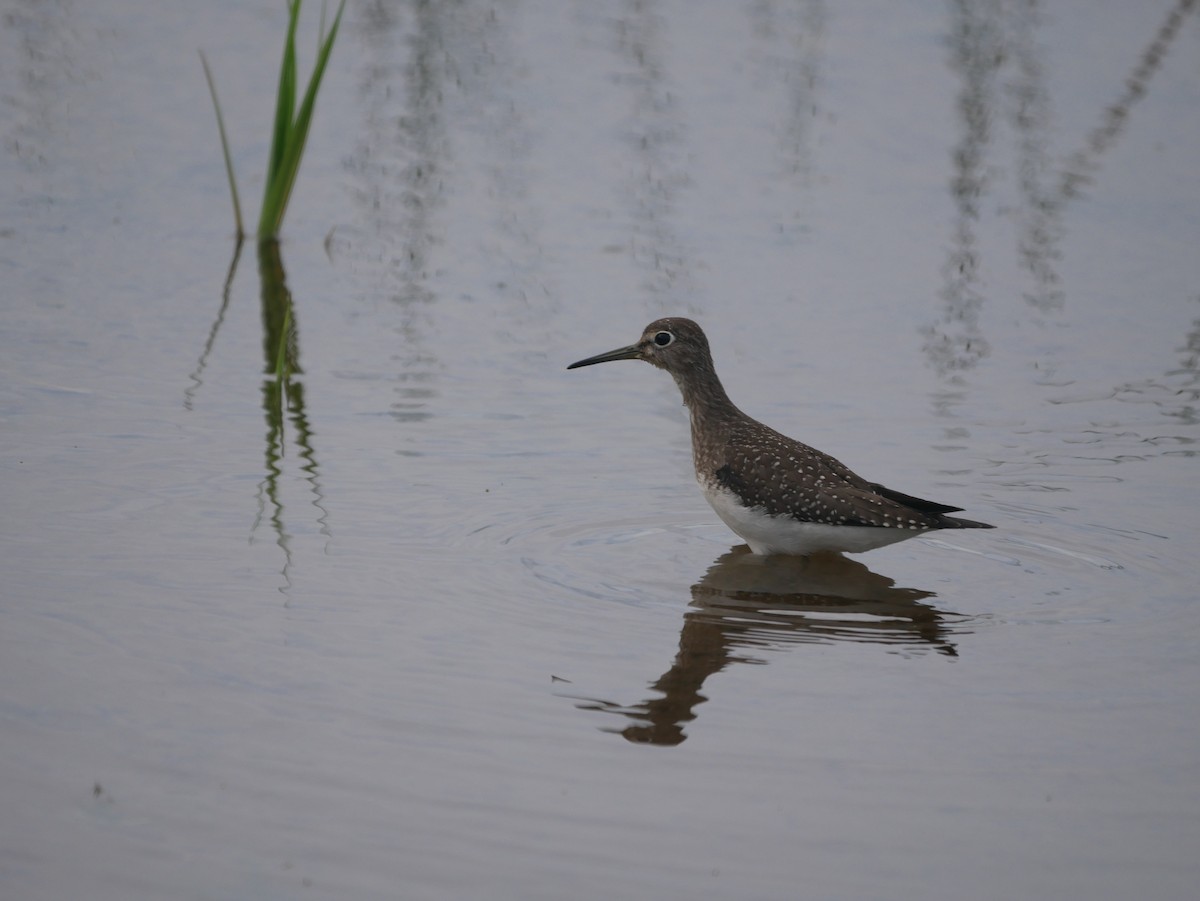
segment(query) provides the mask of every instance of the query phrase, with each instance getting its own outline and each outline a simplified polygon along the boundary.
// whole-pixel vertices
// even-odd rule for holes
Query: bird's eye
[[[657,346],[664,347],[670,345],[674,340],[674,335],[667,331],[659,331],[654,337],[654,341]]]

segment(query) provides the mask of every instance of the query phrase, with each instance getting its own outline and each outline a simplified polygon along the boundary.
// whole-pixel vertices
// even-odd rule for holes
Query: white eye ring
[[[668,346],[674,342],[675,337],[670,331],[660,331],[655,334],[653,339],[655,344],[660,347],[664,347]]]

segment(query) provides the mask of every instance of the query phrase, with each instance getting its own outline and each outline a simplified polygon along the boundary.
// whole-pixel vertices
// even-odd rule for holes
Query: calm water
[[[1190,899],[1200,879],[1200,471],[1200,169],[1200,19],[1191,0],[1125,2],[349,2],[278,254],[234,250],[228,196],[198,46],[216,71],[249,219],[255,220],[283,27],[280,3],[3,0],[0,16],[0,897],[18,899],[591,899]],[[749,412],[895,488],[962,506],[996,531],[932,536],[837,562],[752,558],[719,523],[692,482],[685,412],[668,377],[634,362],[566,373],[567,362],[629,342],[659,314],[691,315],[706,327],[729,394]],[[301,42],[306,71],[318,12],[310,3]],[[270,374],[285,334],[286,383]]]

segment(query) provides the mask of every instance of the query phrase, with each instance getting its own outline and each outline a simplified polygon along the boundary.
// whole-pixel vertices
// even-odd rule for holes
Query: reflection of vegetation
[[[793,644],[851,641],[885,645],[892,653],[920,654],[930,650],[948,656],[958,656],[948,618],[953,616],[923,601],[932,594],[921,590],[896,588],[892,580],[871,571],[863,564],[840,556],[790,557],[755,557],[743,545],[719,558],[692,589],[692,607],[684,616],[678,652],[670,668],[650,686],[659,695],[629,706],[591,698],[576,698],[581,708],[622,715],[630,722],[617,731],[630,742],[676,746],[686,740],[684,725],[697,717],[693,709],[707,699],[701,690],[706,679],[733,663],[763,663],[763,652]]]
[[[262,304],[264,368],[262,399],[266,425],[265,474],[259,485],[258,499],[259,509],[252,531],[256,531],[265,516],[269,518],[276,535],[276,542],[284,552],[290,565],[289,537],[283,518],[284,507],[279,492],[279,480],[286,448],[286,426],[290,422],[294,429],[302,471],[313,496],[313,504],[320,512],[321,534],[328,534],[317,460],[313,449],[311,428],[305,411],[303,384],[293,378],[301,373],[296,326],[291,297],[277,241],[261,241],[257,244]]]
[[[437,354],[425,341],[429,316],[428,305],[437,299],[434,255],[446,226],[440,221],[455,171],[451,163],[456,156],[446,126],[447,106],[471,92],[467,78],[489,81],[496,77],[473,53],[473,45],[449,40],[474,28],[459,20],[471,12],[459,4],[418,0],[404,5],[382,2],[363,4],[358,10],[362,113],[355,144],[346,166],[361,232],[341,249],[354,260],[356,272],[375,281],[369,293],[394,301],[397,343],[392,356],[396,386],[391,415],[403,423],[429,419],[431,399],[436,393]]]
[[[1005,56],[996,49],[1003,45],[1002,30],[995,16],[989,14],[989,4],[981,6],[961,0],[954,5],[955,19],[951,38],[952,64],[961,74],[963,82],[956,108],[963,121],[963,136],[953,153],[954,173],[950,187],[956,210],[952,247],[942,270],[945,281],[941,294],[946,310],[942,323],[927,328],[925,350],[942,372],[972,367],[990,350],[977,324],[984,297],[979,288],[979,262],[976,232],[980,201],[987,187],[986,151],[991,137],[995,75]]]
[[[1092,181],[1102,155],[1110,149],[1123,130],[1134,105],[1146,94],[1151,80],[1198,0],[1178,0],[1125,80],[1118,100],[1105,108],[1099,125],[1090,132],[1083,149],[1068,155],[1059,173],[1049,173],[1044,132],[1049,122],[1044,73],[1035,45],[1040,14],[1035,3],[1011,5],[958,0],[953,4],[952,63],[963,79],[957,107],[964,124],[963,136],[954,152],[955,171],[950,188],[956,208],[954,240],[944,268],[944,311],[940,321],[927,329],[925,350],[941,373],[972,368],[989,350],[977,323],[984,298],[980,285],[976,229],[993,166],[986,159],[1001,103],[1009,101],[1012,122],[1018,137],[1018,178],[1023,210],[1018,252],[1035,285],[1025,299],[1037,310],[1048,313],[1061,308],[1065,298],[1057,268],[1063,208]],[[996,84],[1006,66],[1016,66],[1009,83]]]
[[[258,511],[251,530],[252,536],[266,518],[276,534],[276,542],[285,554],[284,577],[290,564],[289,534],[284,521],[284,504],[280,494],[280,483],[286,451],[288,425],[292,427],[303,479],[308,483],[321,534],[330,535],[319,477],[319,466],[312,442],[312,431],[305,408],[304,385],[295,378],[302,373],[294,308],[278,244],[275,240],[257,241],[263,332],[263,378],[261,400],[266,423],[265,474],[258,487]],[[198,362],[190,377],[193,383],[185,392],[185,408],[191,410],[197,393],[203,384],[202,376],[216,341],[230,302],[231,288],[242,246],[239,239],[224,285],[221,305]]]
[[[1067,199],[1077,196],[1084,185],[1090,182],[1099,157],[1109,149],[1123,129],[1132,108],[1145,94],[1151,79],[1159,68],[1171,44],[1179,32],[1186,15],[1193,11],[1197,0],[1179,0],[1140,58],[1132,73],[1125,80],[1121,94],[1117,101],[1106,108],[1101,123],[1089,134],[1085,148],[1071,155],[1062,175],[1059,191],[1062,198]]]
[[[1200,422],[1200,318],[1193,320],[1181,346],[1175,349],[1180,355],[1179,365],[1171,367],[1161,376],[1126,383],[1116,386],[1113,397],[1117,400],[1138,403],[1153,403],[1162,415],[1173,419],[1183,426],[1193,426]],[[1186,456],[1200,456],[1200,451],[1189,449],[1197,441],[1193,437],[1177,434],[1159,434],[1142,440],[1153,445],[1187,445],[1187,449],[1181,448],[1168,453]],[[1200,295],[1192,299],[1200,303]]]
[[[203,384],[202,376],[229,306],[232,283],[240,258],[243,242],[240,238],[236,241],[234,254],[228,269],[222,292],[222,302],[217,315],[210,330],[208,338],[195,368],[189,377],[194,384],[185,390],[184,408],[191,411],[195,394]]]
[[[303,98],[297,109],[296,102],[297,83],[295,49],[295,37],[302,0],[288,0],[289,19],[278,85],[276,106],[264,193],[257,234],[260,239],[274,238],[279,232],[301,161],[317,93],[339,27],[346,0],[341,1],[328,34],[323,34],[324,16],[316,61]],[[214,82],[206,60],[201,52],[201,59],[214,104],[227,174],[233,202],[238,238],[244,234],[236,181],[223,120]]]
[[[632,113],[624,128],[637,162],[628,183],[628,200],[632,202],[633,219],[630,246],[634,260],[646,274],[642,285],[650,294],[665,300],[664,307],[674,310],[685,309],[693,292],[687,284],[694,266],[673,222],[680,195],[688,185],[688,177],[680,165],[683,122],[677,98],[669,83],[665,49],[668,43],[663,20],[652,4],[631,3],[620,18],[617,32],[618,46],[629,72],[622,74],[621,83],[631,89]]]

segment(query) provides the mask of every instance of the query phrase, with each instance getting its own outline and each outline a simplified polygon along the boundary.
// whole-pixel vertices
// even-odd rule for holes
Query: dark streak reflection
[[[1101,156],[1109,150],[1125,127],[1133,107],[1146,93],[1151,80],[1159,68],[1171,45],[1177,36],[1186,17],[1196,7],[1196,0],[1179,0],[1165,20],[1125,81],[1120,97],[1105,110],[1101,123],[1090,133],[1084,148],[1070,155],[1062,175],[1058,193],[1064,200],[1078,197],[1086,185],[1091,184]]]
[[[404,305],[433,301],[435,295],[428,286],[430,251],[440,242],[440,228],[435,222],[437,210],[444,204],[443,166],[450,156],[443,115],[444,94],[447,78],[443,25],[438,2],[418,2],[413,4],[414,30],[408,47],[409,58],[403,72],[404,106],[388,138],[376,146],[398,157],[399,167],[391,184],[384,188],[379,182],[369,186],[377,196],[383,191],[394,191],[398,196],[386,197],[384,202],[398,201],[395,207],[399,220],[395,234],[400,240],[400,254],[391,261],[398,266],[400,285],[393,298]],[[376,206],[376,214],[383,213],[383,206]],[[368,155],[372,148],[362,147]]]
[[[1006,95],[1011,110],[1010,117],[1017,137],[1018,227],[1017,243],[1019,256],[1034,285],[1024,296],[1031,307],[1045,315],[1062,308],[1064,297],[1057,266],[1061,258],[1060,244],[1063,234],[1061,207],[1047,183],[1053,176],[1048,150],[1051,117],[1048,93],[1045,88],[1046,68],[1037,34],[1041,21],[1037,0],[1024,0],[1011,20],[1013,35],[1011,43],[1016,70]]]
[[[456,64],[447,43],[461,5],[422,0],[402,6],[380,0],[364,5],[354,35],[360,46],[359,76],[364,118],[361,134],[346,165],[354,180],[350,192],[359,208],[366,231],[353,235],[341,251],[379,281],[372,293],[390,298],[397,306],[401,318],[396,328],[403,340],[393,360],[399,386],[390,408],[392,417],[405,423],[429,419],[438,360],[425,344],[429,306],[438,298],[432,283],[431,256],[441,242],[444,227],[440,219],[453,155],[444,119],[447,94],[456,90]]]
[[[742,545],[719,558],[692,589],[691,609],[685,613],[677,654],[670,668],[650,686],[657,695],[630,706],[596,699],[576,698],[579,708],[618,714],[630,721],[623,728],[607,728],[634,742],[676,746],[686,740],[685,725],[696,718],[695,708],[706,700],[701,690],[707,678],[734,663],[765,664],[765,654],[796,644],[856,642],[882,645],[892,653],[911,656],[931,651],[950,657],[958,656],[952,637],[951,614],[924,602],[933,593],[895,587],[893,580],[872,572],[863,564],[840,556],[788,557],[758,557]]]
[[[1125,80],[1118,100],[1104,110],[1100,124],[1090,133],[1082,149],[1067,156],[1065,164],[1053,173],[1047,147],[1051,116],[1045,80],[1045,66],[1037,38],[1043,21],[1038,0],[1005,3],[1000,0],[955,0],[951,5],[951,66],[963,82],[957,104],[964,131],[954,151],[951,193],[956,209],[953,234],[943,271],[943,311],[940,320],[925,329],[925,351],[939,374],[946,375],[973,368],[990,350],[978,324],[984,297],[979,275],[980,265],[977,230],[983,200],[990,196],[990,149],[998,113],[1006,107],[1017,137],[1018,225],[1017,251],[1023,267],[1031,275],[1032,287],[1024,296],[1029,305],[1043,315],[1061,310],[1065,297],[1057,267],[1061,259],[1063,208],[1093,182],[1102,156],[1113,146],[1125,127],[1132,108],[1144,95],[1196,0],[1178,0]]]
[[[1181,426],[1194,426],[1200,423],[1200,318],[1195,318],[1184,335],[1182,345],[1175,349],[1179,356],[1178,365],[1170,368],[1160,377],[1122,384],[1115,387],[1114,396],[1116,400],[1140,403],[1153,403],[1163,416],[1173,420]],[[1143,439],[1148,443],[1157,446],[1175,446],[1169,453],[1187,456],[1199,456],[1200,452],[1190,448],[1197,440],[1186,434],[1165,435],[1159,434]],[[1200,296],[1195,296],[1192,301],[1200,304]]]
[[[819,94],[828,11],[824,0],[804,0],[798,3],[775,0],[757,0],[748,9],[755,36],[760,43],[758,59],[765,66],[767,77],[782,82],[789,102],[783,118],[780,151],[786,173],[806,185],[812,176],[813,162],[812,131],[820,113]]]
[[[996,76],[1004,58],[998,3],[957,0],[952,4],[951,65],[963,80],[956,107],[963,123],[963,136],[954,150],[951,192],[956,211],[950,249],[943,270],[944,285],[941,294],[944,307],[943,319],[926,330],[925,351],[939,372],[947,373],[972,367],[990,351],[979,327],[979,313],[984,299],[979,283],[979,263],[976,228],[980,215],[980,203],[988,186],[986,150],[992,136]]]
[[[1200,423],[1200,318],[1195,318],[1183,344],[1178,350],[1181,356],[1179,369],[1167,373],[1169,379],[1177,377],[1184,383],[1176,390],[1173,407],[1168,410],[1168,414],[1178,419],[1181,424],[1192,426]],[[1200,295],[1194,299],[1200,304]]]
[[[619,77],[629,88],[633,106],[626,127],[635,168],[629,180],[634,219],[630,237],[633,258],[646,272],[644,288],[658,300],[660,309],[689,309],[689,258],[672,223],[678,195],[690,180],[677,161],[681,158],[684,128],[675,94],[670,89],[663,59],[664,23],[651,0],[628,0],[616,23],[617,46],[629,68]]]
[[[5,151],[24,163],[31,173],[52,168],[52,161],[67,139],[71,118],[70,107],[63,102],[64,86],[100,79],[98,72],[82,70],[87,56],[76,46],[86,39],[79,31],[76,4],[67,0],[19,0],[5,8],[2,21],[4,29],[11,34],[16,47],[14,73],[3,73],[12,80],[0,95],[0,102],[6,106],[6,125],[3,143]],[[47,186],[45,194],[54,194]]]

